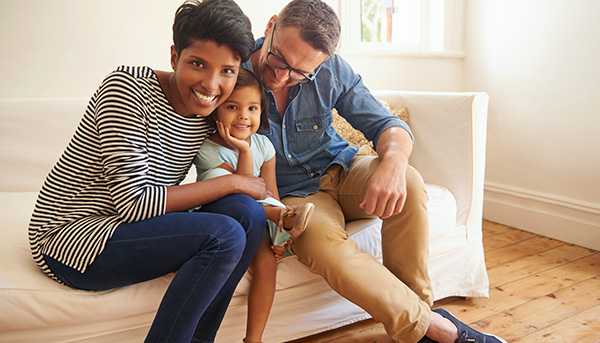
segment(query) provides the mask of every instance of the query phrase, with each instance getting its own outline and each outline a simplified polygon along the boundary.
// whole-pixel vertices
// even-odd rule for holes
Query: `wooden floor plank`
[[[499,248],[503,248],[535,237],[537,236],[535,234],[520,230],[510,230],[504,233],[491,235],[483,235],[483,242],[486,253]]]
[[[546,296],[537,298],[531,301],[473,323],[475,328],[496,334],[511,342],[562,321],[579,313],[600,305],[600,277],[596,276],[587,280],[557,291]]]
[[[541,342],[550,343],[600,343],[600,306],[596,306],[572,317],[564,320],[554,325],[514,341],[516,343],[537,343]]]
[[[385,342],[386,338],[386,333],[382,324],[376,322],[372,319],[368,319],[348,326],[309,337],[304,338],[288,342],[289,343],[328,343],[337,342],[360,343],[366,342],[375,343]]]
[[[462,300],[456,300],[442,305],[459,316],[465,322],[472,323],[478,320],[523,304],[536,298],[545,296],[561,289],[600,275],[600,252],[552,269],[490,289],[490,298],[474,298]]]
[[[485,220],[483,222],[483,232],[487,234],[501,234],[506,232],[507,231],[513,229],[505,225]]]
[[[547,250],[561,246],[565,244],[563,242],[549,238],[538,236],[530,239],[485,253],[485,259],[487,268],[491,268],[524,258],[528,256],[547,251]]]
[[[594,250],[568,244],[566,244],[535,255],[533,255],[489,269],[488,274],[491,288],[516,280],[548,270],[578,259],[587,256],[594,254]]]

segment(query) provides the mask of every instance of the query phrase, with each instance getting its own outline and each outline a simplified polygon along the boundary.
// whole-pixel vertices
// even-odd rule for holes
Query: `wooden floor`
[[[491,222],[485,221],[483,231],[486,260],[490,282],[490,299],[478,299],[449,298],[436,302],[434,307],[443,306],[477,329],[496,334],[511,342],[535,343],[546,342],[577,343],[600,343],[600,252],[584,248]],[[293,343],[320,343],[341,342],[348,343],[371,342],[382,342],[386,334],[381,324],[369,320],[363,322],[299,340]]]

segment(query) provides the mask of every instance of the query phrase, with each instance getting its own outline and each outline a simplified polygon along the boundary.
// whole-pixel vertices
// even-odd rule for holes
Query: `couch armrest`
[[[410,163],[419,170],[426,182],[445,186],[453,193],[457,201],[457,225],[466,225],[469,240],[481,237],[481,224],[482,218],[487,116],[489,96],[485,93],[457,93],[386,91],[374,91],[375,96],[387,102],[393,107],[406,106],[410,114],[409,124],[413,131],[416,139]]]

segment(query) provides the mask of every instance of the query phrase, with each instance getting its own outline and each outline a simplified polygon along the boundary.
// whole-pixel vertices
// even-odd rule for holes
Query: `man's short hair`
[[[211,40],[221,45],[227,46],[240,56],[242,61],[246,61],[255,47],[255,43],[251,28],[251,24],[248,18],[234,1],[230,0],[187,0],[176,11],[173,27],[173,43],[178,54],[192,43],[192,40]]]
[[[293,0],[285,6],[279,14],[278,25],[288,27],[294,27],[298,28],[302,39],[314,48],[328,55],[333,55],[339,42],[341,28],[339,20],[332,8],[321,0]]]

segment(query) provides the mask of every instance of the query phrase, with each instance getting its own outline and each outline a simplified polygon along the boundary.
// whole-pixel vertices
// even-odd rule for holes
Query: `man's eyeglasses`
[[[288,65],[284,58],[272,52],[272,45],[276,28],[276,24],[274,24],[273,30],[269,44],[267,58],[266,60],[269,66],[276,69],[284,70],[284,69],[288,70],[289,78],[293,81],[299,83],[303,83],[311,81],[315,78],[315,73],[307,73],[293,68]]]

